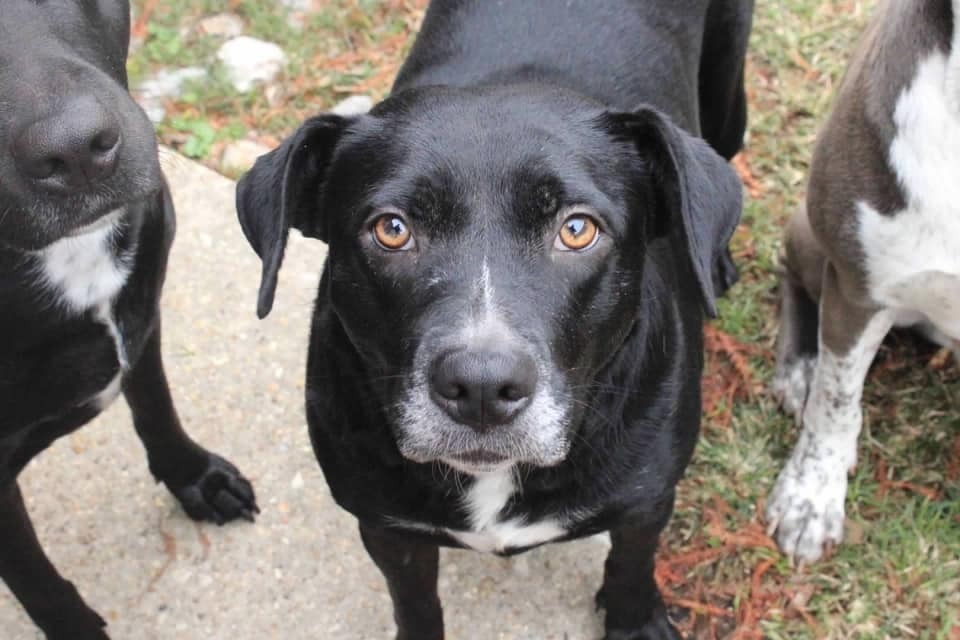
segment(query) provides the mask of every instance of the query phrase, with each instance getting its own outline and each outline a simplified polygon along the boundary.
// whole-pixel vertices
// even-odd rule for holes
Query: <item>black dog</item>
[[[159,299],[174,228],[174,210],[160,171],[152,126],[127,93],[125,63],[129,34],[129,6],[125,0],[2,0],[0,8],[0,306],[0,575],[39,627],[52,639],[106,639],[102,620],[48,561],[33,531],[15,478],[28,461],[58,438],[90,421],[122,391],[132,410],[136,428],[147,450],[151,472],[175,494],[191,518],[223,522],[240,517],[251,519],[256,507],[252,487],[230,463],[202,448],[183,433],[173,405],[161,362]]]
[[[238,210],[244,233],[264,262],[258,314],[269,312],[290,227],[330,244],[313,320],[307,379],[307,411],[313,445],[336,501],[358,517],[365,547],[387,578],[401,638],[436,639],[444,634],[437,582],[438,545],[461,546],[503,554],[610,530],[613,544],[598,601],[606,606],[608,638],[676,638],[654,581],[654,550],[673,507],[675,487],[693,452],[699,426],[703,315],[736,276],[726,246],[739,218],[742,186],[726,162],[740,147],[745,126],[744,57],[752,13],[751,0],[503,2],[455,0],[434,3],[390,97],[367,114],[351,118],[323,115],[310,119],[285,144],[259,160],[238,186]]]

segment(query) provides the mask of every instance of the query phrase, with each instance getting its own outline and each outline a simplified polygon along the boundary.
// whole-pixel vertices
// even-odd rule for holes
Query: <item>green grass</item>
[[[672,609],[686,630],[695,637],[836,638],[910,638],[957,640],[960,636],[960,485],[946,471],[957,456],[950,450],[960,438],[960,372],[954,363],[932,368],[930,348],[898,335],[883,345],[865,389],[865,424],[848,496],[848,541],[828,560],[798,571],[768,545],[758,513],[798,430],[765,390],[772,373],[772,347],[776,329],[776,268],[783,223],[803,197],[807,170],[817,129],[828,110],[852,46],[875,0],[761,0],[757,5],[747,77],[751,109],[746,158],[760,191],[748,199],[734,248],[743,278],[721,305],[721,316],[713,325],[750,349],[746,360],[752,380],[732,407],[723,400],[710,408],[695,460],[681,487],[678,508],[667,533],[661,560],[661,579],[673,600],[695,605]],[[212,65],[214,81],[194,84],[179,102],[168,105],[169,120],[158,128],[162,140],[214,166],[223,141],[250,135],[273,145],[307,116],[327,108],[351,92],[383,97],[412,39],[424,2],[420,0],[329,0],[301,31],[290,27],[274,1],[264,0],[169,0],[157,4],[145,43],[130,60],[133,82],[164,66]],[[240,96],[229,87],[213,64],[217,42],[184,37],[182,28],[202,16],[225,10],[230,3],[247,22],[247,33],[281,44],[290,57],[284,84],[289,92],[270,106],[259,91]],[[723,353],[713,355],[712,379],[727,382],[735,374]]]

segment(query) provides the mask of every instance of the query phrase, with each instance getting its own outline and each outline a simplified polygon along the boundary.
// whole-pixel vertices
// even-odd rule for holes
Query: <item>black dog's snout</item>
[[[42,189],[65,194],[91,186],[111,176],[116,168],[121,131],[117,118],[92,97],[83,97],[69,101],[59,111],[26,127],[18,136],[13,145],[13,154],[19,170]]]
[[[538,371],[535,361],[528,354],[496,351],[457,350],[445,353],[436,358],[431,367],[430,384],[432,399],[455,420],[481,432],[510,421],[526,407],[535,391],[538,379]]]

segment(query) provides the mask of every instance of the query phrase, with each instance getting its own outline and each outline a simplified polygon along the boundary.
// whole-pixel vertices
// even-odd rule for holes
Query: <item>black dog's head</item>
[[[161,178],[154,133],[151,124],[127,92],[125,63],[129,38],[129,6],[127,0],[1,0],[0,11],[0,244],[19,249],[39,249],[66,235],[81,231],[120,206],[159,191]]]
[[[690,137],[653,109],[615,115],[579,97],[552,89],[520,86],[476,89],[426,88],[396,94],[365,115],[349,119],[326,114],[311,119],[276,150],[260,159],[238,186],[238,209],[244,233],[264,262],[258,315],[269,313],[289,227],[329,243],[329,297],[318,304],[330,305],[375,382],[380,403],[404,456],[419,462],[441,460],[461,470],[477,472],[519,462],[542,466],[557,464],[566,457],[591,381],[625,341],[643,307],[641,282],[649,243],[666,236],[700,291],[704,309],[714,312],[712,264],[728,242],[740,212],[740,183],[726,163],[702,142]]]

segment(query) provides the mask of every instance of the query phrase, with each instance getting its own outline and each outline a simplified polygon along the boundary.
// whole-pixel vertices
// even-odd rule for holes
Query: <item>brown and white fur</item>
[[[802,425],[802,432],[768,499],[766,518],[783,552],[801,562],[817,561],[827,548],[842,541],[847,475],[857,460],[857,440],[862,421],[861,398],[865,375],[885,334],[894,326],[915,326],[932,338],[956,350],[960,332],[960,47],[953,25],[960,0],[882,0],[852,60],[833,111],[818,141],[812,164],[806,205],[790,221],[786,236],[780,329],[774,390],[784,406]]]

